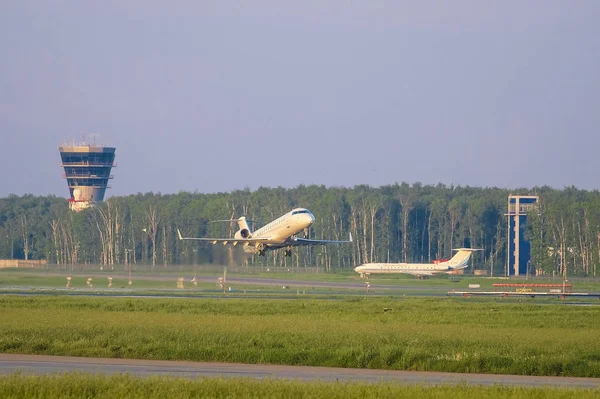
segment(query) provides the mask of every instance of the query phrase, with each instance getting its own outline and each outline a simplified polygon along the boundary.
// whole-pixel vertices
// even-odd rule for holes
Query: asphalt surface
[[[115,297],[131,296],[142,297],[152,297],[156,296],[142,291],[165,292],[159,297],[167,297],[166,292],[177,292],[177,297],[181,298],[185,297],[196,298],[199,291],[205,297],[212,291],[217,294],[219,289],[209,290],[199,290],[193,293],[188,289],[189,295],[185,294],[183,290],[138,287],[135,282],[141,280],[162,282],[172,280],[174,288],[178,277],[163,275],[151,275],[135,276],[133,287],[119,288],[106,288],[106,279],[109,274],[115,278],[128,278],[117,273],[76,273],[68,274],[79,279],[93,277],[96,287],[89,289],[79,281],[70,290],[63,287],[46,287],[40,286],[35,288],[22,286],[0,286],[1,293],[17,295],[48,295],[53,294],[86,295],[92,293]],[[270,295],[274,293],[268,290],[277,290],[278,297],[285,296],[284,291],[289,295],[296,294],[296,291],[316,295],[349,295],[364,294],[366,290],[366,281],[346,282],[339,282],[253,277],[242,277],[228,276],[226,285],[233,288],[237,297],[242,296],[240,286],[245,287],[258,286],[262,289],[260,293],[251,291],[249,296],[255,298],[262,293]],[[369,293],[373,295],[381,294],[390,295],[433,296],[445,296],[449,287],[430,286],[425,284],[423,286],[379,284],[371,283]],[[203,283],[217,284],[217,276],[195,276],[196,281]],[[182,272],[187,289],[191,287],[192,277]],[[46,272],[34,273],[35,276],[57,276],[56,273]]]
[[[355,289],[364,290],[367,280],[360,280],[356,282],[335,282],[315,280],[284,279],[280,278],[243,277],[227,276],[227,285],[234,285],[238,284],[247,285],[273,286],[280,287],[285,286],[297,288],[317,287],[322,288]],[[101,279],[103,285],[108,276],[121,279],[127,279],[127,275],[120,273],[83,273],[79,272],[73,273],[64,273],[39,272],[31,275],[34,276],[65,276],[69,275],[80,278],[86,278],[91,277],[95,279]],[[443,291],[449,287],[441,287],[431,286],[424,284],[423,286],[407,285],[376,284],[377,288],[383,290],[397,290],[420,291],[434,290]],[[132,280],[163,281],[172,280],[174,287],[179,275],[134,275]],[[213,276],[200,275],[195,277],[198,282],[215,284],[220,276],[216,274]],[[180,273],[183,278],[188,286],[193,275],[188,271]]]
[[[46,374],[75,372],[96,373],[109,375],[126,373],[137,376],[149,376],[158,375],[188,378],[216,377],[227,378],[286,379],[309,381],[317,381],[364,382],[368,383],[389,382],[404,384],[435,385],[456,385],[461,384],[487,386],[498,384],[510,386],[538,387],[543,386],[555,387],[588,388],[600,389],[600,378],[583,378],[505,375],[402,371],[294,366],[233,364],[229,363],[205,363],[199,362],[88,358],[32,355],[0,354],[0,374],[10,374],[18,371],[27,374],[41,375]]]

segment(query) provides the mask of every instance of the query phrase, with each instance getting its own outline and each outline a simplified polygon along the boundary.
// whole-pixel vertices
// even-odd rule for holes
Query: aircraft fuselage
[[[359,273],[363,274],[380,273],[382,274],[393,273],[427,274],[446,272],[453,269],[447,265],[441,264],[422,264],[400,263],[368,263],[357,267],[354,270]]]
[[[448,273],[459,269],[463,269],[468,266],[468,262],[472,252],[480,250],[479,249],[463,248],[453,249],[458,252],[449,260],[444,262],[438,263],[369,263],[359,266],[354,269],[362,277],[371,274],[378,274],[401,273],[409,274],[420,277],[431,276],[440,273]]]
[[[284,256],[292,256],[291,248],[296,246],[340,244],[352,242],[352,235],[349,233],[349,240],[342,240],[310,239],[308,236],[309,229],[315,221],[315,218],[310,211],[304,208],[296,208],[253,232],[248,224],[249,221],[243,216],[238,219],[232,220],[226,220],[230,222],[236,221],[239,227],[233,238],[186,237],[182,236],[181,232],[177,230],[178,236],[180,240],[193,240],[210,242],[214,245],[218,243],[225,245],[242,246],[245,252],[256,253],[263,256],[265,255],[265,251],[273,249],[284,248]],[[297,234],[304,231],[304,237],[297,236]]]
[[[272,249],[281,248],[287,246],[290,239],[297,234],[302,232],[311,227],[315,220],[314,216],[307,209],[301,208],[297,208],[278,218],[252,233],[252,238],[268,238],[268,243],[265,244],[265,249]]]

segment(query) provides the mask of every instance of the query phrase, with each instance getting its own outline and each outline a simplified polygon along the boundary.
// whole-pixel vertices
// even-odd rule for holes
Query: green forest
[[[366,262],[427,262],[452,256],[451,248],[464,247],[483,248],[473,259],[473,267],[497,276],[505,274],[507,254],[507,199],[509,194],[540,195],[539,206],[529,214],[526,234],[532,245],[531,273],[597,276],[600,259],[600,195],[598,191],[579,190],[573,187],[558,189],[545,186],[519,190],[402,183],[378,187],[359,185],[351,188],[311,185],[292,188],[264,188],[211,194],[183,192],[175,194],[149,193],[110,198],[96,207],[76,213],[69,210],[67,199],[53,196],[13,195],[0,199],[0,259],[45,259],[51,265],[150,265],[158,268],[174,264],[196,264],[241,265],[249,268],[267,265],[298,268],[318,267],[327,272],[346,271]],[[186,236],[207,237],[232,237],[238,225],[209,221],[244,216],[265,224],[296,207],[307,207],[317,218],[311,229],[311,238],[343,240],[352,232],[353,244],[295,248],[292,257],[284,257],[281,251],[269,251],[265,257],[243,255],[241,248],[177,240],[177,228]]]

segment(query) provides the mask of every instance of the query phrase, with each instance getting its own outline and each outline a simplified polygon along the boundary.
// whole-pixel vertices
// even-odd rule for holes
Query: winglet
[[[183,238],[179,229],[177,229],[178,236],[179,240],[183,240]]]

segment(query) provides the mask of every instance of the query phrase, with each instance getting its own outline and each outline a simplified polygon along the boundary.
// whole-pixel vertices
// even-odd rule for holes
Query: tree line
[[[6,259],[43,259],[54,265],[100,264],[109,266],[132,264],[152,265],[157,267],[175,264],[236,264],[250,267],[271,265],[297,268],[318,267],[331,272],[349,269],[366,262],[427,262],[452,256],[451,248],[464,247],[483,248],[474,258],[473,266],[498,276],[506,273],[507,247],[507,198],[509,194],[532,194],[540,196],[540,205],[529,215],[526,232],[532,247],[532,268],[542,273],[564,273],[597,276],[600,259],[600,194],[596,191],[579,190],[573,187],[558,190],[546,186],[520,190],[403,183],[378,187],[359,185],[351,188],[311,185],[292,188],[264,188],[211,194],[183,192],[172,194],[149,193],[110,198],[97,206],[77,213],[70,211],[66,199],[53,196],[13,195],[0,200],[0,256]],[[264,257],[244,255],[240,248],[177,240],[177,228],[186,236],[209,237],[230,237],[237,228],[237,224],[209,223],[218,219],[232,219],[243,215],[267,223],[295,207],[309,208],[316,219],[311,231],[311,238],[343,240],[352,232],[354,243],[346,245],[295,248],[292,258],[282,256],[282,251],[271,251]]]

